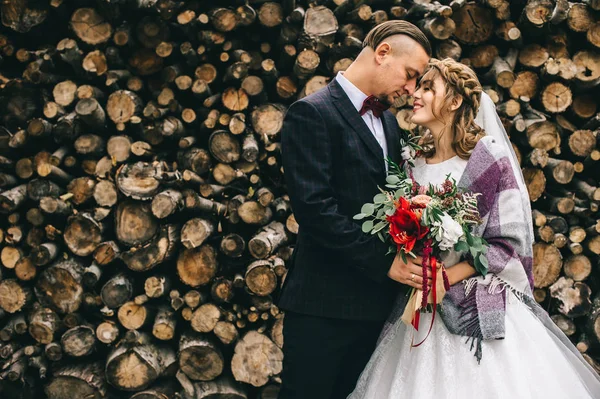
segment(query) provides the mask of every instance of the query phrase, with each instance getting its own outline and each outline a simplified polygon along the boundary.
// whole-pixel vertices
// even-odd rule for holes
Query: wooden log
[[[562,184],[567,184],[572,180],[575,173],[573,164],[571,162],[564,160],[560,160],[549,158],[545,170],[548,172],[547,175],[552,177],[557,183]]]
[[[0,210],[3,213],[9,213],[14,211],[25,201],[27,192],[27,184],[22,184],[10,190],[5,191],[0,194]]]
[[[96,337],[94,329],[86,325],[79,325],[68,330],[61,336],[61,345],[65,353],[73,357],[81,357],[89,355],[95,349]]]
[[[143,304],[138,304],[133,301],[128,301],[119,308],[117,315],[119,322],[125,329],[132,330],[138,330],[150,325],[154,319],[155,314],[155,310]]]
[[[224,345],[229,345],[238,340],[239,334],[237,329],[233,323],[226,321],[218,321],[215,326],[213,331],[215,335]]]
[[[157,178],[162,171],[160,166],[142,162],[137,162],[133,164],[124,164],[116,171],[116,187],[125,195],[137,199],[145,200],[150,199],[158,192],[160,182]]]
[[[79,256],[86,256],[92,254],[100,243],[103,241],[102,234],[104,228],[101,223],[97,222],[89,213],[79,213],[68,218],[66,227],[65,228],[64,239],[65,243],[71,252]]]
[[[112,263],[119,255],[120,251],[117,245],[114,241],[106,241],[99,244],[93,254],[94,260],[98,265],[106,265]]]
[[[253,262],[247,267],[245,275],[245,283],[249,290],[253,293],[260,296],[265,296],[270,294],[277,288],[277,277],[273,270],[270,262],[262,260],[258,260]]]
[[[559,301],[560,304],[558,309],[561,313],[570,318],[585,315],[589,313],[592,307],[590,299],[591,290],[586,284],[579,282],[574,282],[571,278],[560,277],[550,288],[550,293],[552,297]]]
[[[155,196],[152,201],[152,213],[159,219],[163,219],[173,214],[179,210],[183,209],[183,198],[182,193],[178,191],[173,189],[168,189],[160,193]]]
[[[103,43],[109,40],[112,34],[112,27],[95,9],[89,8],[81,8],[76,10],[71,17],[71,27],[77,36],[86,43],[92,45]]]
[[[569,257],[564,264],[564,268],[565,276],[574,280],[575,281],[583,281],[591,274],[592,270],[592,265],[590,260],[587,256],[583,255],[577,255]]]
[[[170,289],[171,283],[170,279],[164,276],[152,276],[147,278],[144,285],[144,290],[147,296],[151,298],[158,298],[166,294]]]
[[[107,320],[99,324],[96,329],[96,336],[99,341],[105,344],[110,344],[114,343],[117,339],[119,335],[119,328],[117,324],[111,321]]]
[[[221,241],[220,248],[221,252],[230,257],[235,258],[240,257],[245,250],[246,244],[244,240],[239,234],[232,233],[223,237]]]
[[[226,206],[220,203],[213,200],[209,200],[201,197],[192,191],[190,190],[186,190],[183,192],[184,198],[184,202],[186,209],[194,209],[215,214],[216,215],[221,215],[225,214],[226,210]]]
[[[49,399],[67,399],[75,397],[104,398],[108,398],[108,388],[104,377],[103,368],[100,362],[95,363],[79,364],[63,365],[53,372],[53,377],[44,389],[45,393]]]
[[[177,263],[177,273],[182,282],[189,286],[196,287],[207,284],[215,277],[218,267],[215,248],[207,244],[198,247],[181,251]]]
[[[29,256],[23,257],[19,259],[15,265],[14,272],[15,270],[15,275],[19,280],[24,281],[29,281],[35,278],[37,274],[37,270],[35,265]]]
[[[211,296],[216,303],[229,303],[233,300],[234,294],[233,285],[232,281],[222,277],[218,277],[213,283],[211,287]]]
[[[29,315],[29,325],[28,330],[31,337],[41,344],[48,344],[52,342],[58,333],[61,327],[60,318],[53,310],[46,308],[40,306]]]
[[[135,341],[130,343],[126,341],[123,345],[116,347],[108,354],[105,371],[107,382],[118,389],[126,391],[136,391],[144,389],[150,386],[157,378],[174,373],[174,369],[176,366],[176,358],[175,354],[171,348],[167,346],[159,346],[152,343],[150,338],[144,334],[137,334],[139,335]]]
[[[170,340],[174,337],[177,320],[176,319],[173,310],[165,306],[161,306],[158,310],[154,323],[152,331],[153,336],[160,340],[166,341]]]
[[[35,293],[39,301],[44,305],[52,308],[61,314],[76,312],[80,307],[82,300],[83,288],[81,282],[83,271],[82,265],[77,261],[73,259],[65,259],[55,263],[50,267],[42,271],[37,279],[35,287]]]
[[[585,326],[586,330],[589,334],[589,336],[592,340],[596,342],[600,342],[600,301],[598,296],[596,296],[593,301],[592,309],[589,314],[586,318],[586,322]]]
[[[487,41],[493,32],[493,23],[492,12],[488,9],[474,3],[469,3],[458,9],[453,12],[452,17],[456,27],[454,34],[459,42],[470,45],[475,45]]]
[[[262,228],[248,243],[248,248],[251,255],[257,259],[265,259],[274,252],[277,248],[286,243],[288,239],[284,227],[281,223],[274,221]]]
[[[182,335],[179,345],[179,366],[181,371],[192,380],[201,381],[211,381],[218,377],[222,374],[225,364],[225,360],[216,343],[202,335],[188,332]]]
[[[600,55],[597,53],[583,50],[577,53],[573,56],[573,61],[577,68],[578,72],[575,77],[575,82],[578,87],[582,89],[590,89],[596,87],[600,82]]]
[[[174,256],[180,237],[180,231],[178,225],[169,224],[161,227],[158,233],[150,241],[143,245],[131,248],[130,250],[121,254],[121,258],[128,268],[134,271],[145,271],[150,270],[170,259]]]
[[[178,152],[178,160],[180,163],[182,168],[187,169],[201,175],[207,172],[211,165],[211,161],[210,154],[206,150],[192,147],[192,148],[182,151]]]
[[[558,279],[563,263],[561,253],[555,246],[542,243],[534,243],[534,262],[533,266],[534,284],[536,288],[548,287]]]
[[[197,308],[193,313],[190,323],[191,326],[194,331],[202,333],[207,333],[213,331],[223,314],[219,307],[211,303],[206,303]]]
[[[254,201],[246,201],[238,207],[238,214],[243,221],[248,224],[252,224],[263,225],[267,224],[272,218],[272,212],[270,208],[264,207],[259,203]]]
[[[198,247],[204,243],[214,232],[214,227],[212,223],[206,219],[194,218],[187,221],[183,226],[181,230],[181,241],[184,246],[189,249]]]
[[[231,376],[224,374],[212,381],[200,382],[193,383],[183,372],[177,372],[177,378],[180,384],[183,388],[183,399],[207,399],[217,397],[224,397],[232,399],[247,399],[248,395],[244,386],[234,380]]]
[[[241,150],[239,142],[235,137],[225,130],[217,130],[212,133],[209,138],[209,148],[212,155],[215,158],[220,162],[227,163],[231,163],[236,161],[239,159]]]
[[[117,274],[107,281],[102,288],[100,295],[104,304],[110,308],[118,308],[132,298],[133,294],[133,287],[131,279],[123,274]]]
[[[571,91],[567,86],[560,82],[553,82],[544,88],[541,93],[542,103],[546,111],[553,113],[559,113],[565,111],[572,103],[572,95]]]
[[[529,145],[533,148],[539,148],[547,151],[558,148],[561,142],[560,135],[555,124],[547,121],[533,123],[533,124],[528,127],[526,132]]]
[[[149,204],[132,201],[122,201],[117,207],[115,217],[115,227],[117,238],[121,242],[131,246],[143,244],[150,240],[154,236],[158,230],[158,222],[152,215]]]
[[[26,319],[24,314],[17,314],[12,316],[0,331],[0,340],[5,342],[10,341],[14,338],[17,338],[18,335],[22,335],[28,332],[28,323]]]
[[[282,367],[283,352],[267,337],[254,331],[249,331],[236,345],[234,354],[231,363],[231,369],[235,379],[258,387],[266,384],[271,376],[280,374]],[[264,366],[259,369],[249,366],[252,364],[261,364]]]

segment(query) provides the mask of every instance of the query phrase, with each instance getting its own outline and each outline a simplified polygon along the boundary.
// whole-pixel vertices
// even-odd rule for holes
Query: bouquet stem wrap
[[[432,255],[433,249],[431,240],[426,240],[423,250],[423,260],[422,264],[423,270],[423,289],[413,289],[401,319],[405,324],[413,326],[418,332],[420,321],[420,314],[422,310],[426,310],[429,304],[432,306],[432,317],[428,332],[423,340],[417,344],[412,345],[414,348],[420,346],[427,338],[433,326],[437,309],[437,305],[441,303],[446,292],[449,288],[449,283],[444,267],[438,267],[438,262],[436,257]],[[432,285],[430,289],[427,283],[427,272],[429,268],[432,279]]]

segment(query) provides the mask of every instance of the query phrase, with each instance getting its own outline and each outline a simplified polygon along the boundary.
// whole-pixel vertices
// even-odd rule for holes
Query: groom
[[[340,73],[325,89],[293,103],[286,114],[281,141],[285,178],[294,214],[299,226],[297,242],[278,305],[285,310],[282,387],[278,399],[344,399],[353,389],[360,374],[373,352],[376,341],[396,296],[405,285],[420,288],[422,282],[421,267],[409,260],[408,264],[392,254],[386,255],[388,247],[375,236],[363,233],[360,224],[351,219],[385,185],[386,165],[384,158],[388,155],[397,163],[400,155],[399,130],[395,117],[386,109],[400,96],[414,93],[417,79],[424,71],[431,55],[431,47],[425,35],[415,26],[405,21],[393,20],[376,26],[365,38],[362,51],[344,73]]]

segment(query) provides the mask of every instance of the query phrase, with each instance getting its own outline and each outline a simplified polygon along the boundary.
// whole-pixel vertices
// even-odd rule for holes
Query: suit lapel
[[[384,130],[387,145],[388,149],[388,155],[397,165],[399,162],[400,154],[401,150],[399,142],[400,137],[398,124],[394,116],[391,112],[387,111],[383,113],[382,119],[382,123]]]
[[[347,121],[364,143],[379,160],[383,160],[383,150],[370,130],[344,91],[335,79],[328,85],[334,99],[333,102],[340,113]]]

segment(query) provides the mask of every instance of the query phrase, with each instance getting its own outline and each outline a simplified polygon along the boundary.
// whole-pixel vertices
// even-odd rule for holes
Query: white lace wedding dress
[[[533,398],[538,399],[568,399],[600,398],[600,383],[591,368],[575,353],[576,349],[546,316],[547,322],[543,322],[524,304],[509,293],[506,308],[506,337],[502,340],[483,342],[483,356],[479,365],[464,336],[450,334],[439,314],[435,319],[431,334],[420,347],[411,348],[411,342],[419,342],[425,337],[431,321],[431,314],[421,314],[419,333],[399,320],[388,330],[384,332],[376,349],[349,399],[464,399],[468,398],[505,399]],[[441,184],[448,173],[458,182],[468,162],[456,157],[441,163],[429,165],[422,159],[418,159],[413,170],[414,178],[421,184]],[[447,267],[457,264],[461,254],[451,253],[442,257]]]

